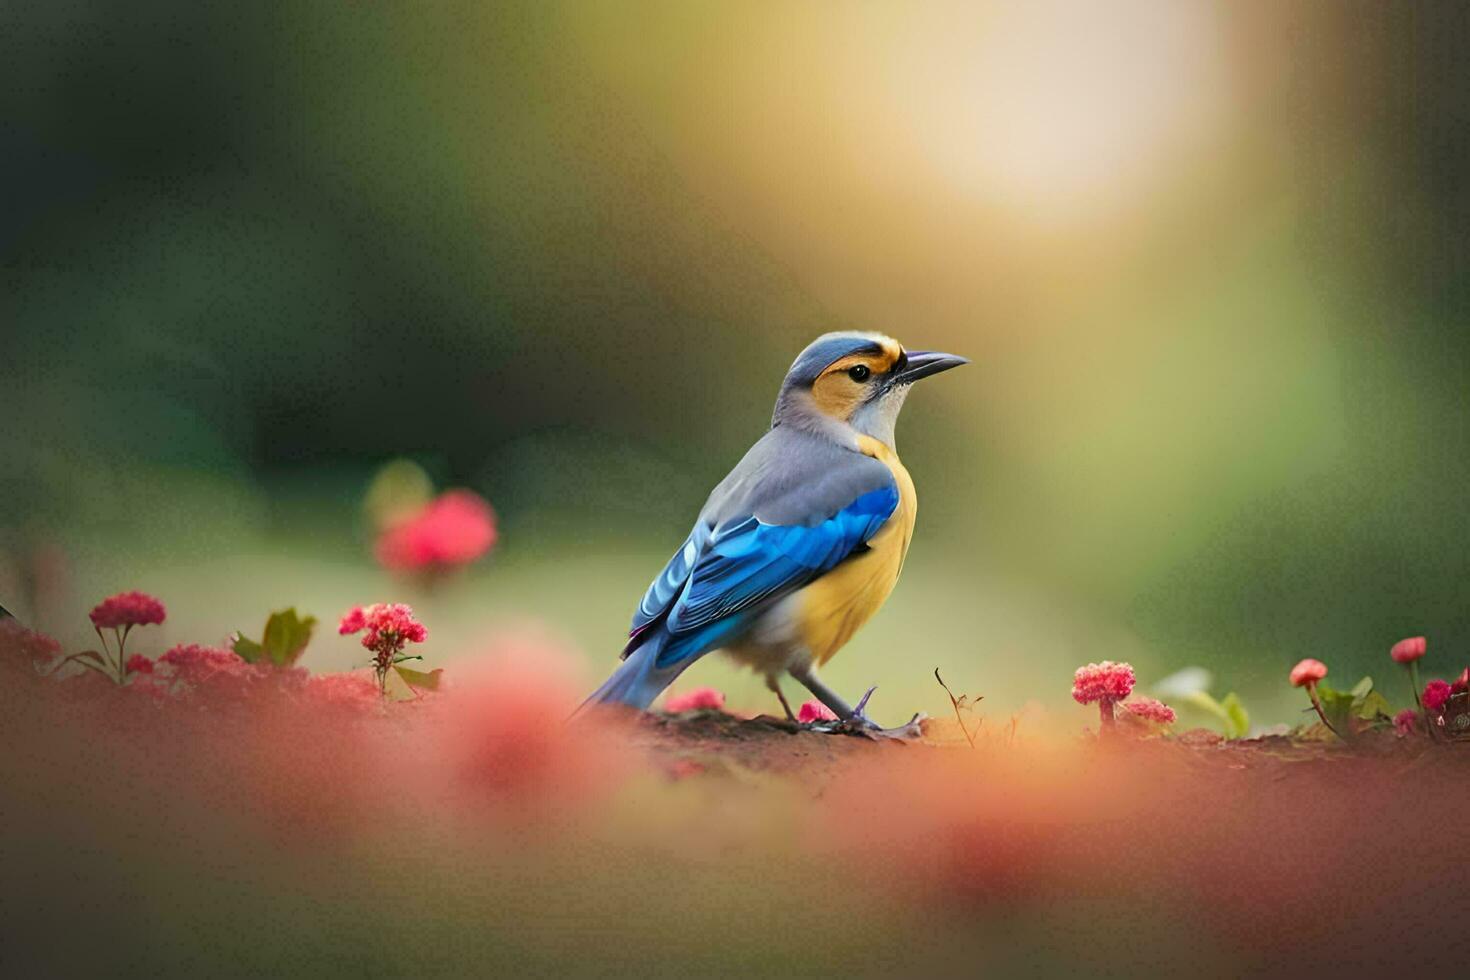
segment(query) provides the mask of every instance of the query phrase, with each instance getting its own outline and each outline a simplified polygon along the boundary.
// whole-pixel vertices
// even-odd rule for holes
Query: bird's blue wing
[[[662,616],[669,638],[657,660],[661,667],[716,647],[748,622],[749,614],[814,579],[837,565],[876,534],[898,506],[898,489],[892,483],[862,494],[835,513],[811,525],[769,525],[752,516],[725,522],[713,529],[696,531],[651,587],[640,609],[634,627],[635,639]]]
[[[697,562],[707,549],[714,534],[714,529],[701,520],[685,542],[650,585],[633,617],[629,635],[634,639],[624,651],[625,657],[641,635],[667,612],[683,591]]]

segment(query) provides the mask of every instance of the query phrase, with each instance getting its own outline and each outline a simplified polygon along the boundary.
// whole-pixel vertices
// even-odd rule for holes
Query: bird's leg
[[[797,723],[797,718],[792,709],[780,686],[779,679],[775,674],[767,675],[766,681],[769,688],[778,698],[784,711],[787,720],[793,723]]]
[[[884,729],[865,715],[865,708],[877,686],[869,687],[855,708],[849,706],[843,699],[824,684],[809,666],[789,669],[792,676],[839,717],[839,730],[855,732],[874,737],[905,738],[922,738],[920,723],[922,716],[917,713],[905,725],[890,729]]]
[[[788,672],[814,696],[836,714],[838,718],[845,721],[855,717],[854,709],[822,682],[809,667],[791,667]]]

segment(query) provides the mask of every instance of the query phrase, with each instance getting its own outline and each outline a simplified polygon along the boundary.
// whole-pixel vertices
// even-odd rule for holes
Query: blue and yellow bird
[[[711,494],[687,539],[648,589],[634,616],[622,664],[586,703],[620,703],[644,709],[688,666],[717,648],[763,674],[789,716],[793,713],[779,686],[787,672],[849,725],[877,729],[863,714],[866,695],[855,709],[821,682],[816,673],[884,603],[897,582],[912,537],[917,505],[914,483],[895,450],[894,423],[914,382],[968,362],[946,353],[907,351],[894,339],[876,333],[841,332],[822,335],[798,356],[781,385],[770,428]]]

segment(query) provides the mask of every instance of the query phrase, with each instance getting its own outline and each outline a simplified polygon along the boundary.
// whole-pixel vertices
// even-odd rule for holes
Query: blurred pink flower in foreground
[[[1311,686],[1324,678],[1328,674],[1328,669],[1325,664],[1318,660],[1310,658],[1302,659],[1291,671],[1289,679],[1291,684],[1296,687]]]
[[[198,644],[179,644],[164,653],[154,666],[155,670],[160,666],[165,667],[171,676],[197,687],[218,677],[241,677],[252,672],[252,666],[230,650]]]
[[[1409,708],[1401,711],[1394,717],[1394,725],[1396,732],[1399,736],[1407,736],[1412,734],[1416,731],[1419,714],[1415,709]]]
[[[361,644],[374,654],[373,665],[380,693],[386,694],[387,673],[393,665],[404,660],[420,658],[402,654],[407,642],[422,643],[427,637],[426,627],[414,619],[412,608],[403,604],[379,604],[353,607],[340,619],[339,630],[340,635],[348,635],[367,630]]]
[[[377,685],[370,678],[354,673],[338,673],[311,676],[306,685],[305,692],[308,698],[319,705],[343,708],[363,708],[380,704],[381,698]]]
[[[104,600],[91,610],[89,616],[95,628],[129,628],[136,626],[163,623],[166,617],[165,607],[158,599],[138,591],[131,591],[112,596]]]
[[[12,618],[0,618],[0,669],[26,661],[28,667],[38,670],[44,668],[62,652],[59,642],[44,634],[26,629]]]
[[[836,721],[837,717],[826,705],[816,699],[810,699],[802,704],[798,710],[798,721],[803,724],[808,724],[818,721]]]
[[[1425,708],[1434,713],[1441,713],[1453,692],[1451,685],[1447,682],[1436,679],[1427,683],[1423,691],[1422,702]]]
[[[1147,720],[1165,724],[1171,724],[1175,722],[1177,717],[1175,711],[1167,705],[1155,699],[1145,697],[1141,697],[1136,699],[1122,703],[1122,707],[1134,715]]]
[[[1420,636],[1401,640],[1393,645],[1390,652],[1391,657],[1396,663],[1407,664],[1422,658],[1425,654],[1427,649],[1427,642],[1425,637]]]
[[[726,699],[723,693],[711,687],[701,687],[667,698],[665,702],[665,710],[670,713],[677,713],[694,710],[707,709],[717,710],[723,708]]]
[[[128,658],[125,666],[127,673],[131,674],[135,673],[150,674],[154,673],[154,664],[152,660],[140,654],[134,654]]]
[[[1131,693],[1135,683],[1134,669],[1129,663],[1105,661],[1100,663],[1091,663],[1077,669],[1074,675],[1073,699],[1082,705],[1097,703],[1099,707],[1100,725],[1103,730],[1111,730],[1115,721],[1113,705]]]
[[[448,490],[412,516],[396,521],[381,532],[375,546],[376,558],[386,568],[398,571],[419,571],[453,568],[469,564],[488,552],[497,539],[495,516],[488,502],[472,491]]]

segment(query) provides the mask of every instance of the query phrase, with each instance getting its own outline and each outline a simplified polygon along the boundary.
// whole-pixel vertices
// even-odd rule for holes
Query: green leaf
[[[276,666],[292,666],[300,657],[309,643],[317,620],[313,616],[300,617],[293,607],[282,611],[272,612],[264,628],[262,641],[258,643],[247,638],[242,633],[236,633],[233,645],[234,652],[249,663],[255,663],[264,658]]]
[[[1392,720],[1392,707],[1380,693],[1370,690],[1367,694],[1354,699],[1352,712],[1353,716],[1359,720],[1376,724]]]
[[[1342,692],[1320,684],[1317,687],[1317,694],[1325,717],[1331,726],[1345,737],[1350,737],[1353,731],[1350,722],[1354,714],[1354,695],[1350,692]]]
[[[427,672],[419,671],[395,665],[394,669],[402,680],[411,688],[422,690],[435,691],[439,689],[443,668],[438,668]]]
[[[317,620],[313,616],[299,617],[293,606],[286,610],[272,613],[266,624],[262,645],[273,663],[279,666],[290,666],[301,656],[309,643]]]
[[[1179,703],[1191,706],[1209,714],[1219,722],[1224,733],[1229,736],[1231,722],[1227,712],[1220,702],[1204,691],[1195,691],[1178,698]]]
[[[237,632],[234,637],[232,648],[235,653],[248,663],[254,663],[259,660],[263,652],[263,648],[260,644],[245,637]]]
[[[1365,698],[1373,689],[1373,681],[1371,676],[1365,676],[1352,688],[1350,693],[1355,700]]]
[[[1228,720],[1226,735],[1230,738],[1244,738],[1249,732],[1249,716],[1238,696],[1235,692],[1230,692],[1224,699],[1221,706]]]

